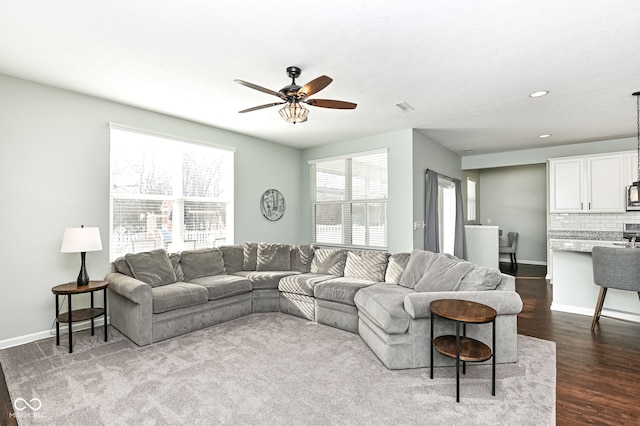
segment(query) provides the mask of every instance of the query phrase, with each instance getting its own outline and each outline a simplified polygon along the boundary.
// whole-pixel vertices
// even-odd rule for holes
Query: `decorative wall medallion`
[[[286,208],[285,199],[281,192],[275,189],[269,189],[263,193],[260,202],[260,208],[262,213],[265,218],[271,221],[277,221],[284,215]]]

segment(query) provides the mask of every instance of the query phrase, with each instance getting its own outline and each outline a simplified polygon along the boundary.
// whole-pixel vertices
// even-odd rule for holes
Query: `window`
[[[455,236],[456,231],[455,226],[457,208],[456,205],[456,194],[455,183],[449,178],[438,176],[438,197],[439,235],[439,246],[442,253],[454,254]]]
[[[467,222],[476,222],[476,181],[468,177],[467,180]]]
[[[233,243],[233,170],[234,152],[230,149],[195,143],[110,125],[110,260],[128,253],[164,248],[170,252],[214,246],[224,242]]]
[[[355,154],[343,157],[311,161],[312,203],[312,241],[319,244],[354,246],[366,248],[387,248],[387,219],[388,175],[387,150]]]

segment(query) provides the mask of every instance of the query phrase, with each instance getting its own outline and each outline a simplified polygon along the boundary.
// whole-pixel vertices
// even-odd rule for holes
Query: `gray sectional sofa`
[[[496,308],[496,363],[508,363],[517,361],[517,314],[522,310],[522,300],[515,291],[515,278],[493,269],[480,267],[446,254],[438,254],[416,249],[409,253],[390,254],[385,252],[318,248],[313,246],[263,243],[246,244],[168,254],[163,249],[126,255],[113,262],[112,271],[107,275],[111,325],[139,345],[145,345],[257,312],[282,312],[358,334],[389,369],[429,367],[430,301],[449,298],[477,301]],[[490,344],[492,327],[485,325],[467,325],[467,335]],[[436,335],[455,333],[454,323],[437,318],[434,324]],[[436,353],[434,365],[451,365],[452,360]]]

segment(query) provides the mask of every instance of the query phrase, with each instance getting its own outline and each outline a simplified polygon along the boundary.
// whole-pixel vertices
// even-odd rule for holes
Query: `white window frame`
[[[315,244],[324,246],[381,250],[386,250],[388,245],[388,149],[383,149],[356,153],[341,156],[311,160],[307,163],[310,165],[311,207],[311,241]],[[353,199],[353,178],[351,165],[354,159],[384,153],[386,157],[387,180],[386,197],[382,198]],[[325,162],[332,162],[338,160],[345,160],[345,195],[343,200],[320,201],[316,199],[317,192],[316,187],[316,165]],[[318,241],[316,221],[316,207],[323,205],[338,205],[342,205],[342,223],[341,242]],[[372,237],[369,225],[369,211],[367,207],[372,204],[383,204],[384,210],[383,243],[379,245],[372,245]],[[353,226],[351,218],[354,204],[364,204],[363,214],[364,232],[364,245],[353,244]]]

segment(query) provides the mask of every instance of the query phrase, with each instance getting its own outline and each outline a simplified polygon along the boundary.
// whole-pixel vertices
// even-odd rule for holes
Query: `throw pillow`
[[[173,254],[169,254],[169,258],[172,264],[176,277],[176,281],[184,281],[184,274],[181,267],[180,262],[180,255],[177,253],[171,253]]]
[[[115,271],[128,276],[133,277],[133,274],[124,256],[118,258],[113,262],[114,268],[115,266]]]
[[[420,292],[453,291],[457,289],[462,279],[474,266],[472,263],[449,257],[442,255],[437,255],[431,266],[426,270],[424,275],[415,286],[415,291]]]
[[[291,271],[296,271],[304,273],[310,273],[311,264],[313,260],[315,248],[313,245],[295,245],[291,247],[290,255],[291,259],[290,258]]]
[[[257,264],[257,251],[258,245],[257,243],[245,242],[243,246],[243,270],[248,271],[255,271]]]
[[[390,283],[399,284],[401,279],[402,275],[406,268],[410,257],[410,253],[398,253],[390,256],[388,262],[384,282]]]
[[[498,269],[478,266],[477,265],[464,276],[456,290],[459,291],[478,291],[495,290],[499,284],[502,278],[501,273]]]
[[[184,251],[180,253],[180,261],[186,282],[197,278],[222,274],[225,272],[221,249],[217,248],[207,248],[207,249]]]
[[[290,245],[286,244],[259,243],[257,249],[256,271],[286,271],[290,270]]]
[[[388,253],[377,251],[348,251],[344,271],[344,277],[360,279],[376,282],[383,282],[388,260]]]
[[[156,287],[176,282],[176,276],[169,257],[164,249],[158,249],[151,251],[125,255],[125,259],[133,275],[133,277],[148,284],[152,287]]]
[[[438,254],[428,251],[418,249],[414,249],[411,253],[406,267],[399,281],[399,285],[413,289],[414,289],[416,285],[424,275],[426,270],[429,268],[438,256]]]
[[[346,261],[347,252],[342,249],[317,249],[315,251],[313,260],[311,266],[310,273],[316,273],[329,274],[337,276],[343,276],[344,269]]]
[[[228,246],[221,246],[220,249],[222,252],[225,268],[226,274],[232,274],[243,270],[244,249],[243,246],[237,245],[230,245]]]

